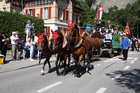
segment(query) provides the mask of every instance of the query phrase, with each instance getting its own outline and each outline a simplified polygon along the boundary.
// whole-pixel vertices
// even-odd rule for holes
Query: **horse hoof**
[[[39,73],[42,75],[44,75],[44,72]]]
[[[60,73],[57,73],[57,76],[60,76]]]

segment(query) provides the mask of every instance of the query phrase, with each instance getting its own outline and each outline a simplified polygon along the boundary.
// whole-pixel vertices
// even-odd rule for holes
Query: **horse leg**
[[[59,77],[60,73],[58,69],[58,62],[61,56],[58,54],[57,57],[55,64],[56,66],[56,73]]]
[[[69,52],[68,57],[68,66],[67,66],[69,69],[71,59],[70,55],[71,56]]]
[[[80,77],[79,66],[80,68],[80,62],[81,62],[85,55],[80,55],[78,59],[77,57],[75,61],[76,71],[76,77]]]
[[[51,71],[50,59],[49,61],[50,58],[47,60],[49,68],[48,72],[50,73]]]
[[[39,59],[39,64],[40,64],[42,57],[42,53],[43,55],[42,51]]]
[[[98,55],[98,61],[99,59],[100,61],[99,56],[101,56],[101,50],[102,49],[98,48],[98,52],[97,57]]]
[[[64,55],[64,61],[63,68],[64,66],[63,75],[66,75],[66,63],[67,55]]]
[[[80,74],[79,69],[80,63],[79,65],[77,61],[75,61],[76,71],[75,75],[76,77],[80,77]]]
[[[88,53],[87,57],[88,55],[87,60],[86,72],[90,72],[89,71],[88,67],[90,67],[90,64],[92,61],[91,57],[92,59],[92,53]]]
[[[47,58],[44,62],[43,66],[41,70],[41,75],[44,75],[44,69],[47,62]]]

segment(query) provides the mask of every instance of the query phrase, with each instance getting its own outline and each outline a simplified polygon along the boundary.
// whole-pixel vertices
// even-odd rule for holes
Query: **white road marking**
[[[106,91],[104,90],[108,89],[103,87],[99,89],[96,93],[102,93]]]
[[[36,91],[36,92],[41,93],[49,89],[58,85],[62,83],[63,82],[58,81],[60,82],[57,82],[51,85],[41,89]]]
[[[126,70],[131,66],[127,66],[123,69]]]
[[[129,64],[134,64],[135,61],[134,60]]]
[[[114,80],[118,79],[121,75],[122,74],[118,74],[113,78],[111,79]]]
[[[136,61],[138,58],[133,59]]]
[[[139,58],[135,58],[130,64],[134,64],[134,62]]]

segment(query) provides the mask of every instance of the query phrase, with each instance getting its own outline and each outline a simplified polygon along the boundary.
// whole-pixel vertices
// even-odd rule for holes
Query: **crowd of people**
[[[105,41],[109,41],[107,40],[111,41],[112,39],[112,35],[115,34],[121,35],[123,37],[121,43],[123,52],[123,56],[124,58],[122,59],[127,60],[128,50],[135,51],[139,51],[140,53],[140,38],[135,38],[134,36],[131,38],[129,38],[125,32],[120,30],[114,30],[111,26],[110,24],[106,30],[105,27],[101,27],[98,25],[96,25],[95,30],[94,28],[93,33],[97,31],[98,32],[101,34],[101,39],[102,37]]]
[[[37,50],[38,38],[36,34],[35,35],[34,26],[34,22],[32,22],[32,25],[30,20],[28,20],[26,25],[25,26],[25,30],[26,36],[20,37],[17,35],[19,34],[18,31],[14,31],[10,34],[13,34],[9,37],[7,36],[5,31],[2,31],[0,37],[0,42],[1,48],[0,46],[1,52],[1,54],[4,55],[4,63],[6,63],[6,57],[8,46],[9,41],[10,43],[11,49],[12,55],[11,53],[12,59],[13,61],[18,60],[30,58],[31,61],[34,61],[34,59],[40,59],[41,54],[42,53]]]

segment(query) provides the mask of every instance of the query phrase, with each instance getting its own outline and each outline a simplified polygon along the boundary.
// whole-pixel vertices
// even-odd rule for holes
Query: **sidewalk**
[[[26,60],[23,59],[19,61],[19,60],[14,61],[10,60],[12,59],[11,55],[7,55],[6,57],[6,61],[8,61],[8,62],[4,64],[0,64],[0,73],[2,73],[12,71],[14,70],[26,68],[34,66],[38,66],[39,64],[39,60],[30,61],[30,59],[26,59]],[[53,55],[50,60],[50,62],[53,61],[55,61],[55,57]],[[45,58],[41,60],[41,64],[43,64],[43,63],[45,59]]]

